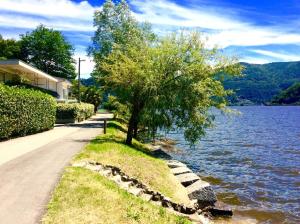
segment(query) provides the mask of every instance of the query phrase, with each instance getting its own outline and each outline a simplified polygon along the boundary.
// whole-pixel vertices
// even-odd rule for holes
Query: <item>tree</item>
[[[94,86],[88,86],[85,91],[82,95],[82,98],[81,98],[83,102],[90,103],[94,105],[94,112],[96,113],[102,101],[102,97],[103,93],[100,89]]]
[[[224,108],[226,104],[226,97],[231,92],[224,89],[220,78],[222,74],[234,75],[241,73],[241,68],[235,60],[222,56],[217,49],[208,50],[198,33],[185,32],[178,35],[174,34],[158,40],[151,35],[151,30],[143,28],[134,20],[129,11],[128,7],[122,7],[123,12],[118,14],[114,13],[109,17],[102,16],[102,23],[109,24],[117,20],[120,14],[125,15],[129,18],[118,24],[117,32],[113,28],[107,32],[113,37],[120,33],[125,36],[126,42],[115,41],[119,38],[110,38],[114,41],[108,52],[97,51],[102,56],[94,58],[100,71],[97,78],[118,97],[119,102],[127,106],[130,113],[126,143],[131,145],[133,137],[136,137],[139,126],[147,127],[154,135],[158,128],[170,129],[174,125],[185,130],[185,138],[191,142],[195,142],[204,132],[205,128],[211,125],[213,118],[209,113],[210,107]],[[126,30],[119,31],[119,27],[131,28]],[[94,37],[99,40],[98,33]],[[118,8],[118,6],[109,6],[113,8]],[[102,13],[106,12],[104,7]]]
[[[0,34],[0,60],[13,59],[19,59],[20,57],[20,45],[19,41],[17,41],[13,39],[3,39],[3,38]]]
[[[102,76],[104,71],[101,68],[101,63],[105,58],[106,56],[110,54],[114,45],[116,44],[125,50],[131,45],[129,43],[140,38],[141,42],[146,39],[155,39],[155,35],[151,31],[149,24],[140,24],[132,17],[128,6],[125,0],[122,0],[119,4],[115,4],[110,0],[106,0],[101,10],[95,12],[94,17],[94,25],[96,28],[95,34],[92,39],[93,43],[88,50],[89,55],[93,57],[96,64],[95,69],[92,75],[99,83],[98,77]]]
[[[45,72],[51,75],[68,79],[73,79],[76,77],[75,70],[75,61],[72,57],[74,52],[74,50],[72,46],[59,31],[56,31],[52,29],[49,29],[42,25],[41,25],[31,32],[27,32],[25,35],[21,35],[21,41],[20,39],[21,49],[21,58],[25,61],[31,64]]]
[[[118,98],[112,95],[110,95],[107,97],[107,101],[103,103],[103,107],[108,110],[114,114],[114,118],[116,118],[125,121],[125,122],[129,120],[129,116],[130,116],[127,106],[119,102]]]
[[[295,83],[286,89],[281,92],[272,99],[271,104],[278,105],[300,105],[300,82],[297,82]]]
[[[80,97],[82,101],[82,102],[89,103],[94,105],[94,112],[96,113],[102,101],[102,97],[103,93],[98,87],[94,86],[86,86],[82,84],[80,86]],[[71,91],[74,96],[78,97],[78,80],[74,80],[73,83]]]

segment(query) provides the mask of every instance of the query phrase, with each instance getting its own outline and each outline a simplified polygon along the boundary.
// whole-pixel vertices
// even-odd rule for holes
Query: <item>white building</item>
[[[22,79],[27,81],[25,82],[33,86],[39,87],[48,90],[50,90],[57,93],[59,100],[64,100],[68,99],[68,96],[71,85],[71,82],[66,79],[61,78],[52,76],[20,60],[0,60],[0,82],[13,81],[13,80]]]

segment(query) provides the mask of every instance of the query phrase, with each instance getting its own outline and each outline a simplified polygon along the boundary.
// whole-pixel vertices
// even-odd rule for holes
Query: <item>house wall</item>
[[[59,99],[63,99],[64,98],[63,95],[63,86],[61,82],[57,83],[57,92],[59,95]]]
[[[47,89],[47,80],[45,79],[37,79],[36,87],[37,86],[41,88]]]
[[[56,92],[56,82],[52,81],[53,80],[41,79],[37,79],[39,80],[35,80],[37,81],[36,84],[32,83],[34,85],[38,86],[38,87],[54,91]]]
[[[13,79],[13,75],[11,74],[0,74],[0,81],[3,82],[9,81]]]
[[[49,89],[53,91],[57,92],[57,83],[53,81],[50,80],[48,84]]]
[[[57,92],[59,95],[59,99],[68,99],[68,95],[69,89],[68,91],[68,86],[63,83],[64,82],[61,82],[57,83]]]

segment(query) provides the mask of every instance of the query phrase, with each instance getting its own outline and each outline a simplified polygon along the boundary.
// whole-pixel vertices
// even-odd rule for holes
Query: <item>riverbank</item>
[[[54,192],[46,213],[42,221],[44,223],[114,223],[192,223],[186,218],[175,214],[162,207],[153,204],[135,196],[120,188],[113,182],[104,177],[83,168],[73,167],[67,167],[60,182]],[[102,164],[115,166],[118,167],[128,175],[136,178],[152,189],[161,193],[175,202],[186,204],[190,202],[185,189],[175,178],[171,173],[166,163],[162,160],[154,157],[149,154],[149,148],[135,140],[132,147],[123,144],[125,135],[121,130],[126,129],[119,123],[113,122],[108,125],[107,134],[98,137],[85,147],[86,148],[73,159],[72,164],[83,160],[96,161]]]

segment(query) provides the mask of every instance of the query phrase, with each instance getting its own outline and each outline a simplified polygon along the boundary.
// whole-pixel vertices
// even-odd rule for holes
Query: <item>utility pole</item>
[[[78,102],[80,103],[81,102],[80,89],[80,66],[82,61],[86,61],[84,59],[80,59],[80,58],[79,56],[78,65]]]

